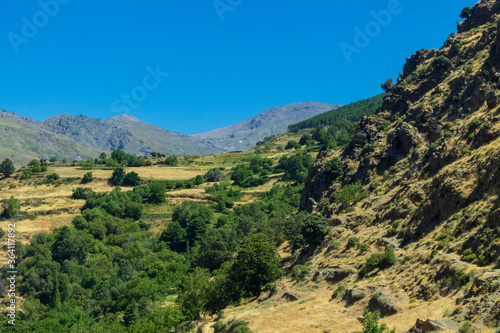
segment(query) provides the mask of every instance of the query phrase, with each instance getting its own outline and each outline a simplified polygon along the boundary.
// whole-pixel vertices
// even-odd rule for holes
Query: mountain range
[[[186,154],[190,155],[209,154],[249,149],[265,137],[286,132],[289,125],[340,107],[340,104],[330,104],[314,102],[304,102],[272,108],[237,124],[198,134],[188,135],[169,131],[154,125],[146,123],[130,115],[119,115],[105,120],[89,118],[85,116],[57,115],[42,121],[37,121],[0,109],[0,157],[9,158],[17,164],[23,164],[33,158],[48,158],[53,156],[59,159],[78,160],[95,157],[102,152],[109,152],[118,148],[132,154],[141,155],[157,152],[165,154]]]

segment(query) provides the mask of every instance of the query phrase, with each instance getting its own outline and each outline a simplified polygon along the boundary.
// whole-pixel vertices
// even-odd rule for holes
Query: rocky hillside
[[[446,299],[443,306],[434,312],[431,319],[454,332],[489,332],[500,323],[500,93],[500,21],[500,5],[499,1],[483,0],[474,6],[469,17],[458,25],[458,33],[452,34],[440,50],[422,50],[408,58],[396,85],[390,87],[379,112],[362,120],[350,145],[342,152],[322,152],[310,172],[302,198],[300,209],[325,214],[329,219],[332,230],[320,249],[311,257],[319,274],[341,268],[346,271],[344,278],[335,279],[337,285],[342,284],[347,290],[344,296],[348,307],[355,294],[367,301],[360,308],[379,309],[388,323],[396,323],[403,316],[416,321],[419,315],[418,307]],[[396,260],[391,268],[376,265],[367,270],[375,255],[390,247],[395,248]],[[326,251],[329,242],[341,241],[345,237],[355,237],[357,243],[368,244],[358,250],[346,247],[345,251]]]
[[[42,128],[39,123],[31,119],[19,116],[15,113],[10,113],[0,109],[0,155],[2,159],[9,158],[18,166],[25,164],[35,158],[47,158],[55,157],[60,160],[64,158],[70,160],[79,160],[97,156],[103,151],[107,151],[94,146],[76,141],[63,135],[57,134],[47,129]]]
[[[42,124],[54,132],[67,136],[75,140],[101,148],[109,150],[122,149],[129,153],[141,155],[155,151],[167,154],[207,154],[220,152],[220,150],[205,141],[193,138],[179,133],[171,132],[150,124],[145,123],[132,116],[126,115],[120,115],[106,120],[94,119],[83,116],[79,116],[59,115],[43,121]]]
[[[193,137],[206,140],[224,151],[240,151],[249,149],[255,146],[257,142],[268,136],[281,134],[287,132],[288,126],[310,118],[328,111],[339,108],[342,105],[336,104],[330,104],[314,102],[305,102],[277,107],[268,110],[237,124],[203,133],[192,135]]]

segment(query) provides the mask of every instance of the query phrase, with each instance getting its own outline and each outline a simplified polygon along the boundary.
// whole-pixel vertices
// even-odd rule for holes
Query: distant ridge
[[[291,104],[279,107],[274,107],[255,116],[234,125],[229,126],[202,133],[191,135],[194,137],[206,140],[224,151],[246,150],[252,148],[259,141],[268,136],[285,133],[290,125],[340,107],[340,104],[331,104],[307,101],[302,103]]]

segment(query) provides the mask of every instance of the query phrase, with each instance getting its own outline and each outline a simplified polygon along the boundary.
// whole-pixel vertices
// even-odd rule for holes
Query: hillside
[[[39,123],[30,119],[18,116],[17,114],[0,110],[0,126],[2,132],[0,136],[0,156],[11,159],[18,166],[24,165],[32,159],[42,157],[47,159],[53,157],[60,159],[66,158],[70,161],[75,160],[79,160],[97,156],[103,151],[109,151],[106,149],[101,149],[94,146],[76,141],[63,135],[60,135],[48,130],[41,128]]]
[[[351,104],[342,106],[333,110],[321,114],[291,125],[288,128],[289,131],[296,132],[302,129],[310,129],[319,126],[324,126],[339,125],[342,121],[346,120],[350,122],[357,122],[365,116],[374,114],[380,107],[382,105],[384,94],[381,94],[376,96],[366,99],[351,103]]]
[[[59,115],[40,122],[45,126],[56,133],[67,136],[75,140],[107,150],[122,149],[129,153],[140,155],[149,153],[154,151],[166,154],[206,154],[220,152],[220,150],[207,143],[179,133],[171,132],[150,124],[145,123],[132,116],[125,115],[121,115],[105,120],[93,119],[82,116]]]
[[[314,102],[305,102],[277,107],[268,110],[237,124],[203,133],[191,135],[194,137],[206,140],[224,151],[237,151],[250,149],[259,141],[269,136],[285,133],[290,125],[342,106],[338,104],[329,104]]]

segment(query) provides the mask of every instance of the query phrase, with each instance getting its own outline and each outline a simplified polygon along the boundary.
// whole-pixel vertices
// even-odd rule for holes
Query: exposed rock
[[[295,295],[288,292],[285,292],[282,297],[282,299],[284,299],[291,302],[293,301],[297,301],[299,298],[299,297]]]
[[[436,321],[429,319],[425,321],[419,320],[421,319],[417,319],[416,324],[408,331],[411,333],[426,333],[439,331],[449,329]]]

